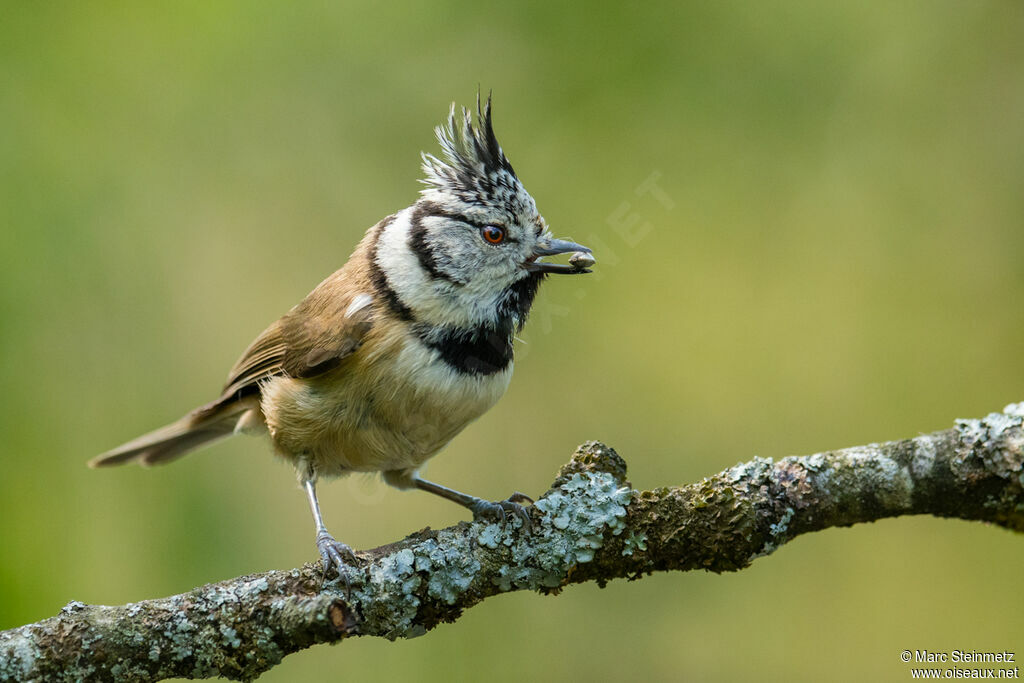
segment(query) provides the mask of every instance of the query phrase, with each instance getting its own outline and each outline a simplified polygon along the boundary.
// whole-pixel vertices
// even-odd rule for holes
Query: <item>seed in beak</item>
[[[578,251],[572,254],[569,259],[569,264],[576,269],[580,270],[591,267],[595,264],[595,260],[592,254],[587,252]]]

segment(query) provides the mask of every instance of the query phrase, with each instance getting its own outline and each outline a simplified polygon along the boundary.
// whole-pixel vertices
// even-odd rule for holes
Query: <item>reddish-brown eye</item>
[[[482,235],[487,242],[493,244],[500,244],[505,240],[506,236],[505,230],[496,226],[487,226],[482,229]]]

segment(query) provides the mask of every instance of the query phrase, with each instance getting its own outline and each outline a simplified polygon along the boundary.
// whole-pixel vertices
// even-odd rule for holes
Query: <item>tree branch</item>
[[[717,572],[739,570],[803,533],[901,515],[922,514],[985,521],[1024,532],[1024,402],[978,420],[958,420],[951,429],[910,439],[778,460],[756,458],[688,486],[636,491],[626,481],[626,464],[613,450],[595,441],[582,445],[532,509],[530,530],[511,515],[505,524],[463,523],[440,530],[423,529],[396,543],[358,553],[359,567],[350,571],[350,589],[337,579],[322,586],[319,563],[288,571],[270,571],[203,586],[185,594],[119,606],[101,606],[70,602],[56,617],[0,633],[0,681],[159,680],[170,677],[252,679],[300,649],[357,635],[382,636],[391,639],[419,636],[442,622],[454,622],[463,610],[495,594],[515,590],[554,592],[571,583],[640,577],[655,571],[704,569]]]

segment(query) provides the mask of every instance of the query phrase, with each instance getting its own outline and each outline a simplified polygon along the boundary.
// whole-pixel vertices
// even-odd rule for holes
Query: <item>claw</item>
[[[474,514],[474,520],[484,520],[504,524],[508,513],[516,515],[521,521],[524,529],[530,532],[531,524],[529,513],[521,503],[533,504],[533,500],[521,493],[515,492],[508,499],[494,502],[479,499],[469,507]]]
[[[351,583],[349,578],[345,558],[353,565],[358,561],[350,546],[336,540],[325,529],[317,533],[316,543],[323,562],[323,576],[324,580],[333,566],[336,570],[339,577],[344,580],[347,594],[350,598],[351,590]]]

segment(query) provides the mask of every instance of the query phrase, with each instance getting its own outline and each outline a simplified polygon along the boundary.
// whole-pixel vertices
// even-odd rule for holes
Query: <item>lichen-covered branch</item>
[[[532,510],[529,530],[513,515],[504,524],[464,523],[440,530],[426,529],[390,545],[359,553],[359,565],[349,572],[350,588],[337,579],[322,586],[319,564],[246,576],[201,587],[182,595],[119,606],[100,606],[71,602],[51,619],[0,633],[0,681],[158,680],[170,677],[252,679],[302,648],[355,636],[415,637],[443,622],[455,621],[463,610],[494,594],[515,590],[554,592],[571,583],[640,577],[653,571],[703,569],[719,572],[741,569],[802,533],[900,515],[925,514],[989,522],[1024,532],[1024,406],[1022,402],[979,420],[959,420],[952,429],[910,439],[778,460],[756,458],[691,485],[637,491],[626,480],[626,464],[613,450],[595,441],[582,445]]]

